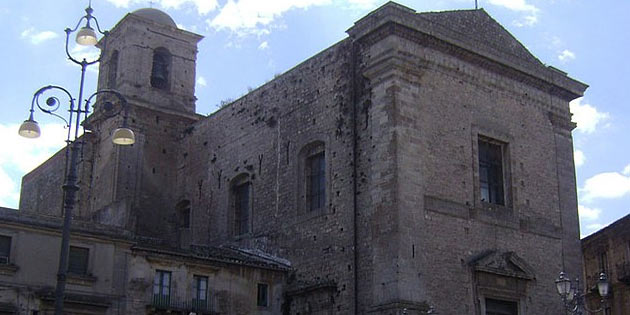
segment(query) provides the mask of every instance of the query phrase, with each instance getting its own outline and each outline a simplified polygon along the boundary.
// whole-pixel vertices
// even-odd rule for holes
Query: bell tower
[[[100,65],[98,89],[113,89],[121,93],[127,100],[128,125],[136,134],[136,142],[125,151],[114,147],[107,141],[112,129],[119,124],[120,117],[109,118],[99,114],[97,108],[89,121],[93,136],[89,170],[90,175],[84,179],[89,185],[90,196],[86,196],[88,210],[92,219],[102,224],[118,226],[133,231],[139,235],[176,240],[179,232],[176,222],[177,206],[183,198],[176,189],[164,189],[177,181],[177,164],[182,151],[180,142],[187,129],[201,117],[195,113],[195,98],[194,93],[197,44],[203,37],[178,28],[172,18],[160,10],[148,8],[129,13],[111,30],[103,51],[103,59]]]
[[[189,113],[195,113],[195,103],[196,99],[194,95],[195,79],[195,65],[197,50],[197,43],[201,40],[202,36],[177,28],[176,24],[170,16],[159,10],[151,8],[143,8],[128,14],[110,31],[103,62],[101,62],[99,72],[99,89],[111,88],[116,89],[137,105],[156,109]]]

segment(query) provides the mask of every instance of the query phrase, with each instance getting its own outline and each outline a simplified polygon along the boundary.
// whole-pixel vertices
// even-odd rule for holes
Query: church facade
[[[104,271],[116,286],[96,280],[75,288],[76,294],[105,284],[101,313],[190,312],[193,306],[171,303],[170,292],[181,292],[182,300],[213,301],[213,307],[199,312],[227,314],[560,314],[562,306],[553,281],[560,270],[579,275],[581,260],[569,101],[581,96],[587,86],[540,62],[483,10],[424,13],[390,2],[356,22],[347,32],[348,37],[207,117],[196,114],[194,90],[196,46],[200,36],[177,28],[169,15],[154,9],[143,9],[127,15],[111,31],[99,72],[99,89],[117,89],[129,100],[129,126],[138,136],[132,147],[114,147],[109,138],[123,117],[108,117],[97,110],[87,119],[83,152],[75,237],[107,243],[119,256],[113,266],[125,266],[129,272]],[[62,151],[24,178],[19,215],[2,226],[1,234],[19,248],[21,230],[43,217],[60,217],[61,190],[64,163]],[[21,267],[17,263],[1,278],[4,283],[14,283]],[[99,227],[104,232],[91,237],[92,227]],[[56,255],[49,255],[50,264],[56,265]]]

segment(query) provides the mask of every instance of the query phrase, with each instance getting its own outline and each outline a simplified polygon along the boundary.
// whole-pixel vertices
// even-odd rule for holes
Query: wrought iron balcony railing
[[[155,309],[160,310],[179,311],[183,311],[187,314],[190,312],[194,312],[200,314],[216,314],[216,313],[211,302],[207,300],[195,299],[183,299],[179,297],[171,295],[153,294],[150,306]]]

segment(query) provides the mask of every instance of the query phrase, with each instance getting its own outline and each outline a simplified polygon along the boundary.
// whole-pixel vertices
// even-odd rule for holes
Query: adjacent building
[[[396,314],[557,314],[563,309],[553,281],[561,269],[576,275],[582,268],[577,209],[569,101],[581,96],[587,86],[542,63],[482,9],[424,13],[390,2],[356,22],[347,32],[349,36],[207,117],[195,113],[195,62],[200,36],[178,28],[170,17],[157,9],[141,9],[124,17],[111,31],[100,66],[98,87],[117,89],[129,100],[128,122],[138,138],[132,147],[117,147],[110,143],[112,131],[122,122],[122,115],[110,117],[98,105],[84,126],[92,132],[84,135],[76,227],[73,235],[74,257],[87,257],[87,276],[70,289],[73,294],[102,297],[104,302],[93,314],[192,312],[207,301],[207,312],[225,314]],[[2,216],[14,218],[0,229],[1,241],[11,243],[7,271],[0,278],[6,292],[54,284],[60,211],[64,158],[63,150],[23,179],[20,210]],[[46,230],[51,252],[32,251],[47,268],[40,277],[18,276],[33,263],[18,257],[33,244],[27,239]],[[38,295],[21,295],[33,301],[41,310],[47,299]],[[0,294],[7,307],[23,307],[15,299]],[[45,220],[51,230],[37,229],[38,220]]]
[[[600,273],[605,272],[610,283],[610,294],[606,301],[603,314],[608,315],[625,315],[630,314],[630,216],[629,214],[608,226],[582,239],[582,249],[584,257],[584,289],[587,294],[587,301],[591,309],[597,309],[600,305],[601,297],[598,295],[596,287]]]

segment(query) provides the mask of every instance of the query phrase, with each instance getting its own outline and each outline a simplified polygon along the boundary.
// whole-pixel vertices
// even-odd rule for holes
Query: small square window
[[[77,275],[87,275],[88,271],[89,249],[80,247],[70,246],[69,255],[68,272]]]
[[[500,142],[480,137],[478,141],[479,178],[479,185],[481,201],[499,205],[505,205],[504,180],[504,172],[503,168],[504,158],[503,153],[505,145]]]
[[[0,234],[0,264],[9,264],[10,260],[11,241],[11,237],[5,236],[1,236]]]
[[[257,298],[257,305],[262,307],[266,307],[269,305],[268,298],[269,300],[268,291],[268,284],[262,283],[258,283]]]

